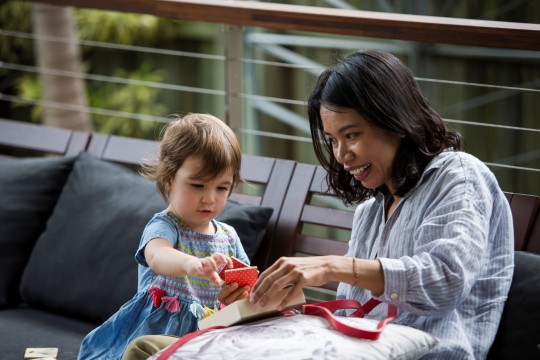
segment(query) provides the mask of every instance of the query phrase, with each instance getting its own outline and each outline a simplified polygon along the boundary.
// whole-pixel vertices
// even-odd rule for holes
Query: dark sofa
[[[124,155],[113,155],[110,147],[131,155],[142,149],[139,141],[133,148],[122,138],[93,136],[90,146],[71,133],[58,157],[0,159],[0,359],[21,360],[27,347],[59,347],[58,359],[75,359],[83,337],[117,310],[136,291],[137,271],[134,255],[143,228],[151,215],[164,208],[164,204],[153,185],[131,169],[112,162],[126,159]],[[321,185],[320,172],[314,166],[278,159],[246,156],[242,171],[247,180],[265,185],[264,189],[256,193],[234,194],[220,218],[235,227],[250,257],[262,270],[278,257],[299,252],[316,254],[343,253],[344,243],[300,234],[303,223],[315,223],[318,218],[323,225],[335,224],[344,229],[350,228],[350,219],[341,212],[309,204],[314,191]],[[515,256],[516,265],[513,282],[496,339],[487,359],[540,359],[540,224],[537,197],[507,194],[512,209],[516,233],[516,249]],[[19,130],[8,135],[7,123],[0,122],[0,144],[11,142],[14,135],[21,137]],[[85,152],[72,156],[79,142],[95,156]],[[25,128],[26,135],[36,129]]]
[[[58,359],[75,359],[83,336],[106,319],[135,294],[137,281],[137,267],[134,256],[142,230],[152,215],[165,207],[153,184],[138,174],[119,165],[100,160],[85,152],[78,156],[5,160],[0,161],[0,299],[0,360],[21,360],[27,347],[59,347]],[[218,219],[234,225],[249,255],[253,257],[264,234],[273,209],[269,207],[243,204],[230,200]]]

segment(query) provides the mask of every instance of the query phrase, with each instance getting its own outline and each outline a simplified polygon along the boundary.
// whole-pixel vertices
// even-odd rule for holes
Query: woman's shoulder
[[[462,151],[445,151],[434,158],[428,165],[425,171],[426,177],[432,176],[432,172],[439,180],[454,182],[470,181],[474,182],[478,180],[488,180],[492,182],[496,180],[492,172],[486,164],[473,155]]]
[[[504,195],[494,174],[486,164],[472,154],[460,151],[445,151],[434,158],[430,164],[428,165],[419,185],[423,187],[425,191],[436,193],[458,192],[465,195],[470,199],[491,201],[495,198],[502,198]]]
[[[485,167],[484,163],[472,154],[462,151],[447,150],[435,156],[432,160],[428,165],[427,169],[433,168],[450,167],[461,167],[463,166],[468,167],[472,166],[479,167]]]

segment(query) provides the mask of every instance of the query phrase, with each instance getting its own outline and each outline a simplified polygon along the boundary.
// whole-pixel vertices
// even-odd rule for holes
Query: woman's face
[[[374,126],[353,109],[334,107],[331,110],[321,105],[320,112],[325,135],[332,145],[334,155],[337,161],[344,166],[344,170],[350,172],[356,180],[361,182],[365,188],[374,189],[385,184],[391,192],[395,190],[391,175],[392,164],[402,137],[400,134]]]

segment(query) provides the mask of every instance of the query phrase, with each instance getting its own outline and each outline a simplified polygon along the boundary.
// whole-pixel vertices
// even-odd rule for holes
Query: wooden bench
[[[274,212],[271,218],[267,233],[257,258],[258,265],[264,268],[282,256],[292,256],[301,254],[318,255],[345,253],[352,223],[353,208],[343,208],[327,194],[324,170],[319,166],[280,159],[249,155],[243,156],[242,176],[254,186],[241,186],[231,198],[242,203],[256,204],[273,207]],[[9,120],[0,119],[0,158],[52,155],[75,155],[80,151],[85,150],[102,159],[135,167],[156,153],[158,146],[156,141],[93,133],[91,134],[83,132]],[[515,238],[515,249],[540,254],[540,197],[532,195],[505,192],[513,215]],[[336,288],[330,284],[327,288]]]
[[[129,166],[135,169],[139,165],[146,160],[151,160],[158,150],[158,145],[156,141],[95,133],[91,134],[65,129],[48,127],[35,124],[0,119],[0,158],[9,158],[50,155],[62,155],[66,156],[75,155],[81,151],[85,150],[101,159]],[[278,159],[259,156],[244,155],[241,174],[250,184],[238,186],[237,191],[230,198],[241,203],[267,206],[274,209],[265,236],[252,262],[263,270],[269,262],[269,249],[276,235],[276,226],[294,168],[296,163],[290,160]]]

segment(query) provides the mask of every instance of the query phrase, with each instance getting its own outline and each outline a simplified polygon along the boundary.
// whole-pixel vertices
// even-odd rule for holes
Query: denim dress
[[[158,237],[168,240],[178,250],[190,255],[201,258],[209,256],[214,253],[222,253],[230,256],[234,256],[243,261],[249,263],[247,256],[234,229],[229,225],[213,220],[216,231],[213,235],[202,234],[194,231],[169,212],[165,210],[153,216],[145,228],[135,257],[140,266],[145,267],[145,271],[138,273],[145,275],[144,286],[139,286],[138,293],[106,321],[87,335],[82,342],[78,358],[82,360],[95,359],[106,360],[121,359],[124,351],[131,340],[143,335],[162,334],[181,336],[198,329],[198,322],[206,312],[205,308],[216,309],[221,305],[216,298],[222,286],[216,286],[210,281],[199,277],[187,276],[180,278],[165,277],[152,272],[144,258],[144,246],[151,240]]]

